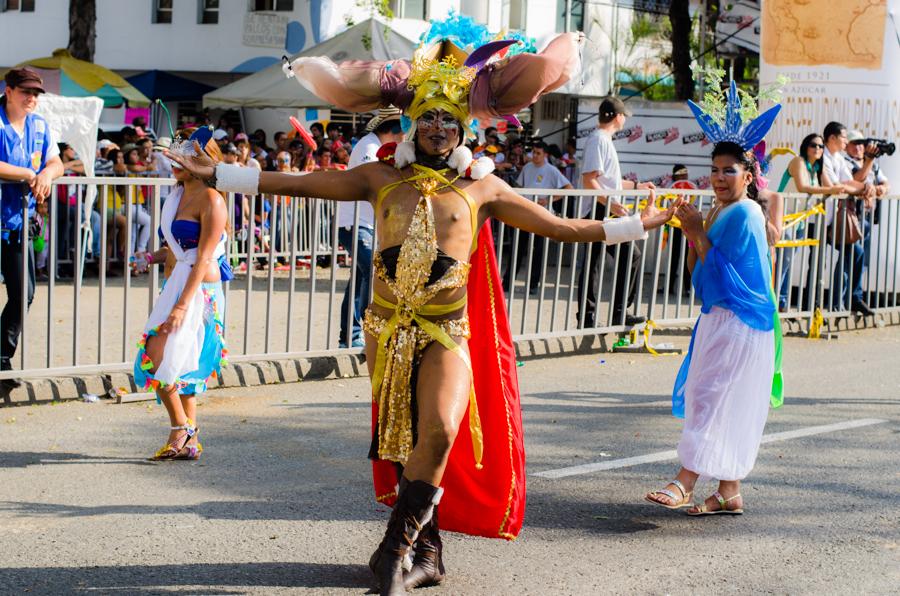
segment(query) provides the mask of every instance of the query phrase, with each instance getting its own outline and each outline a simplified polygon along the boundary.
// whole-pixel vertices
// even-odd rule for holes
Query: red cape
[[[471,268],[467,285],[468,309],[472,335],[469,341],[477,403],[484,437],[483,468],[476,470],[467,413],[463,418],[441,485],[445,490],[440,506],[440,529],[493,538],[515,539],[522,527],[526,499],[525,458],[515,354],[498,271],[489,221],[480,230],[477,248],[471,257]],[[393,461],[375,460],[373,464],[373,477],[377,501],[391,505],[395,502],[397,478]],[[377,404],[373,401],[373,429],[377,418]]]

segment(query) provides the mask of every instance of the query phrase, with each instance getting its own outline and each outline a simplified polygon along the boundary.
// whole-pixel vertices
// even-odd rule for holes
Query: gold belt
[[[411,377],[414,360],[431,342],[436,341],[462,359],[472,375],[471,361],[468,354],[453,340],[453,336],[469,338],[470,334],[468,317],[452,320],[432,321],[423,317],[446,315],[466,305],[466,296],[453,303],[444,305],[425,305],[414,311],[406,306],[399,306],[381,297],[376,292],[373,303],[394,311],[389,319],[378,316],[369,309],[364,315],[363,329],[378,339],[376,360],[372,375],[373,397],[378,406],[378,455],[380,459],[395,461],[405,464],[412,450]],[[469,411],[469,423],[476,465],[480,470],[483,451],[483,437],[474,388],[474,382],[470,380]]]

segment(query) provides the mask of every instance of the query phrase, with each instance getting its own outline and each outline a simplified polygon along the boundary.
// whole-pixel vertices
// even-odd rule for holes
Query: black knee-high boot
[[[431,519],[436,501],[440,501],[441,489],[423,481],[408,481],[403,477],[399,484],[398,498],[389,521],[385,535],[378,549],[372,556],[369,563],[382,596],[397,596],[405,594],[403,571],[404,560],[409,554],[423,528]]]
[[[431,519],[421,530],[413,548],[414,554],[412,568],[408,573],[404,574],[404,586],[408,590],[423,586],[430,586],[439,584],[444,580],[445,570],[442,560],[442,541],[439,533],[438,516],[438,505],[435,504]]]

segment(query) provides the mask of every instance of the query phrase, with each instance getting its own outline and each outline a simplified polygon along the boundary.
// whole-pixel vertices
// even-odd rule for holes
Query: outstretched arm
[[[217,189],[228,192],[236,189],[223,187],[223,174],[231,173],[243,184],[251,177],[257,180],[255,192],[245,192],[241,189],[244,194],[269,193],[283,195],[321,198],[333,200],[353,201],[369,199],[371,192],[369,178],[360,168],[352,172],[346,171],[330,170],[301,175],[277,172],[258,172],[253,169],[234,166],[219,165],[199,148],[199,144],[195,142],[195,155],[190,157],[166,152],[166,155],[181,167],[203,181],[218,176]]]
[[[282,195],[312,197],[341,201],[355,201],[369,198],[369,189],[368,178],[357,171],[351,172],[347,170],[322,170],[302,175],[276,172],[261,172],[259,182],[259,192]]]
[[[528,200],[518,194],[500,179],[490,181],[493,186],[494,198],[488,205],[490,215],[511,226],[559,241],[568,242],[587,242],[606,241],[611,237],[608,233],[611,227],[620,224],[586,219],[566,219],[558,217],[551,212]],[[658,211],[653,204],[654,197],[652,193],[647,208],[640,216],[641,232],[661,226],[671,218],[676,207],[674,203],[667,211]],[[622,223],[629,218],[621,218]]]

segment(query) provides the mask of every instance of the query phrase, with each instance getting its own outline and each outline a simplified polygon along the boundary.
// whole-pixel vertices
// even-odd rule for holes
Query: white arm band
[[[637,240],[646,239],[648,235],[643,226],[640,216],[636,214],[631,216],[604,220],[603,225],[607,244],[615,244]]]
[[[219,163],[216,167],[216,189],[223,192],[234,192],[249,195],[254,195],[258,194],[258,187],[260,175],[260,171],[254,167],[243,167],[229,164]]]

